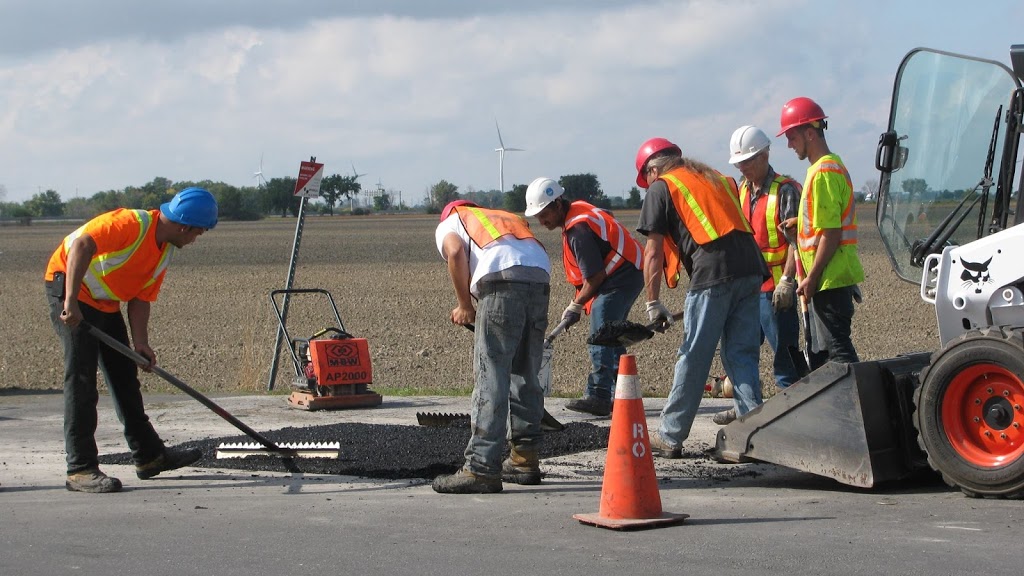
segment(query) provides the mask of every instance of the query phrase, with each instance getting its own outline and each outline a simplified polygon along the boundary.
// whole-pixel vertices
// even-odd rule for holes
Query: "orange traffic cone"
[[[634,355],[624,354],[620,357],[615,399],[603,481],[600,508],[598,514],[577,514],[572,517],[583,523],[613,529],[629,529],[654,527],[682,523],[688,515],[663,512],[649,440],[645,414]]]

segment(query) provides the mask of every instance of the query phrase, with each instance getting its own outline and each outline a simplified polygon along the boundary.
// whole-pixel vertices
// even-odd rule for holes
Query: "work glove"
[[[773,307],[777,310],[786,310],[792,308],[795,302],[795,284],[792,278],[783,275],[780,280],[776,285],[772,298]]]
[[[564,324],[565,330],[580,321],[583,310],[583,306],[573,301],[563,312],[561,320]]]
[[[650,322],[656,325],[654,329],[661,332],[665,331],[673,322],[672,315],[670,311],[658,300],[646,302],[646,309]]]

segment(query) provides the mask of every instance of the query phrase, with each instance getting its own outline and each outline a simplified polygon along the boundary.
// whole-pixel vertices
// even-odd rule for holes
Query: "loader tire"
[[[918,439],[931,467],[940,473],[945,481],[971,497],[1024,498],[1024,340],[1020,331],[994,328],[970,331],[933,354],[931,364],[921,372],[921,384],[915,392],[914,424],[919,434]]]

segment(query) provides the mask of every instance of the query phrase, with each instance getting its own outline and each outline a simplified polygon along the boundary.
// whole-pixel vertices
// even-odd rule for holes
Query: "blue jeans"
[[[466,469],[478,476],[500,477],[502,458],[510,422],[512,445],[526,451],[537,450],[542,438],[540,424],[544,409],[543,391],[538,377],[543,351],[543,341],[547,327],[549,284],[496,281],[480,283],[475,324],[474,369],[476,384],[473,391],[471,416],[473,432],[465,451]]]
[[[761,292],[759,303],[762,335],[774,353],[773,370],[777,388],[784,388],[793,384],[808,373],[807,363],[799,347],[799,317],[795,306],[785,310],[776,310],[772,303],[773,292]]]
[[[164,446],[145,412],[136,363],[112,348],[103,344],[83,327],[68,328],[59,318],[64,306],[61,287],[47,282],[47,297],[51,322],[64,350],[63,390],[64,408],[64,431],[67,467],[69,474],[98,467],[98,450],[94,435],[98,422],[97,407],[99,394],[97,388],[97,370],[102,370],[134,461],[139,464],[151,461],[163,452]],[[128,346],[127,328],[120,312],[112,313],[104,312],[79,302],[84,320]]]
[[[590,312],[590,329],[589,333],[591,337],[607,322],[626,320],[630,310],[644,286],[643,275],[638,273],[631,276],[632,281],[609,292],[598,294],[593,301]],[[584,396],[604,400],[611,400],[618,372],[619,357],[626,352],[625,347],[618,347],[589,345],[589,351],[592,367],[585,389]]]
[[[660,435],[671,445],[680,446],[688,436],[705,390],[705,386],[717,346],[721,341],[721,357],[726,373],[733,383],[734,398],[739,416],[744,414],[761,404],[762,399],[758,368],[761,331],[755,328],[759,313],[759,297],[762,280],[759,276],[747,276],[701,290],[688,292],[686,297],[683,340],[679,349],[672,387],[661,415]]]

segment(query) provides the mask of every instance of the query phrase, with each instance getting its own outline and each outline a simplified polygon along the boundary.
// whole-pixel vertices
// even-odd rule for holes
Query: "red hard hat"
[[[471,206],[476,207],[477,205],[472,202],[465,200],[460,199],[449,202],[443,209],[440,216],[440,220],[443,221],[447,218],[456,207],[463,206]]]
[[[656,137],[644,142],[637,153],[635,162],[638,175],[636,180],[637,185],[645,189],[649,186],[644,169],[648,160],[656,154],[665,150],[673,149],[677,154],[681,155],[681,149],[676,145],[664,138]]]
[[[792,99],[785,104],[782,110],[780,123],[781,127],[780,131],[777,136],[782,136],[788,129],[798,126],[827,118],[821,107],[815,102],[809,98],[805,97],[798,97]]]

